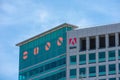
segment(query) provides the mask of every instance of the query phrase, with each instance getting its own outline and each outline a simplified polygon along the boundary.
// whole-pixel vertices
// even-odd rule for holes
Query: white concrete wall
[[[87,76],[89,72],[88,68],[90,67],[91,66],[96,66],[96,77],[89,78],[88,76],[82,80],[96,80],[103,79],[101,78],[107,79],[111,77],[117,77],[117,80],[118,80],[118,77],[120,77],[120,74],[118,74],[118,62],[119,64],[120,62],[118,59],[118,49],[120,49],[120,46],[118,46],[118,33],[120,33],[120,22],[119,24],[115,24],[109,25],[101,26],[90,28],[76,30],[70,31],[67,32],[67,42],[68,40],[69,42],[69,38],[73,38],[76,37],[77,39],[77,44],[75,46],[78,48],[74,49],[69,49],[70,46],[72,46],[68,44],[68,41],[67,44],[67,80],[80,80],[79,77],[79,68],[84,67],[86,67],[87,69]],[[87,58],[87,62],[88,60],[88,54],[90,53],[94,53],[92,52],[96,53],[96,63],[90,64],[89,65],[88,61],[86,65],[79,65],[79,54],[86,54]],[[108,34],[110,34],[111,33],[115,33],[116,45],[116,47],[109,48],[108,45]],[[99,37],[97,36],[104,34],[106,37],[106,45],[107,47],[103,49],[100,49],[98,48],[99,44],[98,45],[99,39],[98,39]],[[87,41],[86,40],[87,44],[87,50],[85,51],[79,52],[80,48],[79,44],[80,45],[79,41],[81,40],[78,40],[82,37],[86,37]],[[89,50],[89,37],[91,36],[95,36],[96,38],[96,49],[94,50]],[[116,66],[116,70],[117,74],[115,75],[108,75],[108,66],[109,64],[113,64],[115,63],[117,64]],[[98,61],[98,52],[102,52],[100,51],[106,51],[106,58],[106,62],[100,63]],[[105,76],[98,76],[98,66],[101,65],[106,65],[106,73],[107,75]],[[111,50],[115,50],[116,52],[116,61],[108,61],[108,56],[107,52]],[[70,69],[74,69],[75,67],[77,70],[77,78],[75,79],[70,79],[69,74]],[[75,65],[70,65],[69,58],[72,55],[76,55],[77,57],[77,64]]]

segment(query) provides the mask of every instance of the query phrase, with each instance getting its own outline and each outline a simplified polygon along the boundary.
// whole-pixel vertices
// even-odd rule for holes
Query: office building
[[[67,33],[67,69],[67,80],[120,80],[120,23],[116,24],[111,24],[107,25],[99,26],[88,28],[75,30],[69,31]]]
[[[20,48],[19,53],[19,80],[66,80],[66,41],[67,39],[66,32],[73,29],[78,27],[70,24],[65,23],[63,24],[58,26],[52,29],[37,35],[31,38],[17,44]]]
[[[17,44],[20,48],[19,69],[19,80],[120,80],[120,23],[104,25],[81,29],[77,29],[76,30],[77,26],[65,23],[43,33],[37,35],[31,38]]]

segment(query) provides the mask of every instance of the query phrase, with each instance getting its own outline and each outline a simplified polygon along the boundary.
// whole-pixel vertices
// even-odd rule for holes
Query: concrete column
[[[119,46],[119,40],[118,33],[115,33],[115,43],[116,47]]]
[[[86,40],[86,49],[89,50],[90,49],[89,44],[89,37],[87,37]]]
[[[107,49],[109,46],[109,37],[107,33],[105,36],[105,42]]]
[[[100,48],[99,47],[99,36],[97,34],[96,39],[96,49]]]

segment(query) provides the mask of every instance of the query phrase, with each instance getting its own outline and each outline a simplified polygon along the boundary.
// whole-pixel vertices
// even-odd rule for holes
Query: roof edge
[[[20,46],[29,42],[43,36],[54,31],[55,30],[65,27],[66,26],[74,28],[72,29],[78,28],[78,26],[66,23],[64,23],[62,24],[57,26],[51,29],[39,34],[28,39],[16,44],[16,46]]]

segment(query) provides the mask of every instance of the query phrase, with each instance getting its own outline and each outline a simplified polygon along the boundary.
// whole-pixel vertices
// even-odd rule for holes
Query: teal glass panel
[[[73,28],[71,28],[67,26],[65,27],[64,27],[50,33],[36,39],[25,44],[21,46],[20,47],[20,56],[19,61],[20,65],[19,68],[20,70],[29,66],[39,63],[52,58],[58,56],[62,54],[65,54],[66,52],[66,31],[68,31],[72,29]],[[38,47],[39,49],[39,51],[37,55],[34,55],[34,48],[35,48]],[[24,60],[23,57],[24,55],[22,54],[26,51],[28,52],[27,57],[28,58]],[[48,41],[50,44],[48,52],[46,49],[45,51],[45,47],[47,44]],[[61,46],[58,46],[57,41],[59,41],[59,37],[60,39],[62,36],[62,40],[64,40],[59,42],[61,42]]]
[[[99,62],[104,62],[106,57],[105,52],[99,52],[98,54],[99,58]]]
[[[53,70],[58,69],[65,66],[66,64],[66,58],[63,58],[59,59],[53,62],[49,63],[47,63],[36,68],[32,69],[26,72],[29,72],[29,77],[38,76],[36,75],[40,74],[38,75],[43,74],[46,72],[49,72]]]
[[[119,74],[120,72],[120,62],[118,66],[119,68]]]
[[[111,61],[115,60],[116,59],[115,54],[115,50],[111,51],[109,51],[108,54],[108,60]]]
[[[89,56],[89,63],[95,63],[96,61],[96,54],[94,53],[90,53]]]
[[[25,74],[19,74],[19,80],[27,80],[27,73],[23,73]]]
[[[80,55],[79,56],[79,64],[81,65],[82,64],[86,64],[86,54],[82,54]]]
[[[65,76],[66,78],[66,72],[64,71],[61,72],[57,73],[53,75],[40,79],[38,80],[66,80]]]
[[[84,77],[86,77],[86,68],[80,68],[79,71],[79,76],[83,78]]]
[[[106,69],[105,65],[101,65],[103,66],[99,66],[99,76],[105,76],[106,74]]]
[[[96,75],[96,67],[89,67],[89,77],[95,77]]]
[[[109,78],[109,80],[116,80],[116,78]]]
[[[109,72],[110,76],[111,74],[115,74],[116,72],[116,65],[114,64],[110,64],[109,67]]]
[[[66,80],[66,78],[60,78],[62,79],[57,79],[60,80]]]
[[[76,76],[76,69],[71,69],[70,72],[70,78],[75,78]]]
[[[120,59],[120,50],[118,50],[118,59]]]
[[[64,78],[66,78],[66,70],[67,69],[64,68],[60,69],[56,71],[47,73],[47,75],[37,75],[37,78],[35,75],[34,80],[52,80],[50,79],[54,80],[58,80]]]
[[[60,56],[65,55],[66,51],[66,32],[70,30],[72,30],[72,28],[67,26],[66,27],[58,29],[58,30],[52,32],[38,38],[25,44],[21,46],[20,46],[19,63],[20,64],[19,69],[20,70],[25,69],[24,70],[19,72],[19,80],[27,80],[31,77],[35,77],[39,75],[39,76],[43,73],[45,73],[49,71],[50,73],[50,71],[58,69],[67,66],[65,65],[66,63],[66,58],[63,62],[61,59],[62,57]],[[43,77],[45,78],[44,80],[46,80],[46,78],[46,77],[48,78],[51,74],[51,76],[55,74],[56,74],[58,74],[54,72],[54,74],[52,73],[48,74],[50,75],[43,76],[39,79],[37,78],[33,80],[37,80],[41,79]],[[45,50],[45,47],[47,43],[48,41],[50,44],[49,51]],[[34,55],[34,48],[35,48],[38,47],[39,49],[39,51],[37,55]],[[22,54],[26,51],[28,52],[27,57],[28,58],[24,60],[23,57],[24,55]],[[61,45],[59,47],[57,43],[57,42],[62,36],[63,41],[61,41]],[[66,77],[62,77],[58,79],[58,78],[55,80],[63,79],[67,80],[64,78]],[[58,60],[54,60],[56,56],[59,56]],[[56,63],[54,64],[55,61],[59,61],[60,60],[62,61]],[[27,67],[28,67],[31,66],[31,68],[28,68]],[[29,74],[24,74],[27,72]],[[37,65],[38,66],[33,66],[33,65]],[[37,64],[41,63],[40,64],[40,65]],[[45,60],[45,64],[44,62]]]
[[[76,56],[70,56],[70,64],[76,64]]]

